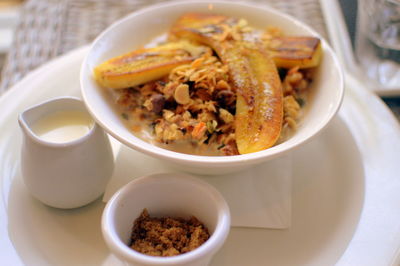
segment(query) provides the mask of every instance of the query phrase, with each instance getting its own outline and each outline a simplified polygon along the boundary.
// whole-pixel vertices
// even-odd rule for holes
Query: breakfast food
[[[152,256],[173,256],[185,253],[194,250],[205,242],[210,236],[208,230],[197,218],[193,216],[189,219],[165,217],[157,218],[149,216],[147,209],[144,209],[140,216],[135,220],[131,238],[131,242],[130,247],[135,250],[141,253]]]
[[[169,31],[168,41],[152,48],[143,48],[128,54],[106,61],[94,70],[95,78],[100,85],[107,87],[114,98],[118,109],[130,129],[141,137],[162,147],[181,152],[204,155],[235,155],[256,152],[272,147],[289,136],[296,128],[312,77],[313,69],[319,64],[321,57],[321,46],[319,38],[300,36],[285,36],[276,28],[261,30],[250,27],[245,20],[219,15],[188,13],[179,18]]]
[[[169,73],[171,70],[180,65],[189,63],[210,48],[196,45],[184,40],[181,40],[176,42],[170,42],[148,49],[139,49],[125,55],[110,59],[95,68],[95,75],[98,81],[102,86],[116,89],[121,88],[125,88],[143,84],[147,82],[161,78]]]

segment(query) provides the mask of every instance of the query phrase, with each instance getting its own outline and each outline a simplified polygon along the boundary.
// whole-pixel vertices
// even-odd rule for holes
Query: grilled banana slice
[[[213,48],[217,53],[219,55],[221,51],[215,49],[220,49],[223,41],[224,41],[224,35],[226,38],[231,27],[230,24],[233,25],[237,24],[237,20],[233,18],[230,22],[228,17],[220,15],[213,15],[198,13],[187,13],[179,18],[170,30],[169,35],[171,40],[178,39],[185,39],[190,40],[194,42],[204,44]]]
[[[290,68],[298,66],[300,68],[309,68],[318,66],[322,56],[322,51],[320,39],[313,37],[292,36],[294,37],[288,36],[285,37],[275,37],[268,42],[265,43],[267,49],[273,59],[275,63],[278,67],[286,68]]]
[[[239,154],[245,154],[264,150],[274,145],[280,136],[283,119],[283,98],[282,87],[276,65],[268,53],[255,42],[242,41],[240,36],[235,36],[235,27],[242,23],[239,21],[221,16],[194,14],[189,14],[182,17],[171,30],[171,36],[178,38],[185,38],[208,45],[215,50],[222,61],[228,65],[230,78],[237,95],[235,122],[235,136]]]
[[[277,67],[290,68],[297,66],[301,68],[308,68],[317,66],[321,60],[322,54],[321,43],[319,39],[314,37],[292,36],[273,37],[267,40],[262,38],[262,32],[258,32],[248,27],[245,21],[227,17],[220,15],[215,15],[196,13],[188,13],[179,18],[170,31],[171,38],[182,38],[205,44],[218,49],[223,48],[220,43],[228,40],[245,40],[251,42],[257,42],[263,45],[274,61]],[[216,50],[218,55],[222,51]]]
[[[121,56],[116,57],[102,63],[94,69],[94,78],[101,86],[114,89],[126,88],[138,85],[161,78],[166,75],[174,68],[180,65],[189,63],[203,54],[210,51],[210,48],[203,46],[193,44],[185,40],[175,42],[171,42],[152,48],[145,48],[139,49]]]
[[[228,65],[230,70],[230,74],[237,96],[235,120],[235,134],[238,150],[240,154],[252,153],[266,149],[274,145],[280,136],[283,119],[283,99],[281,83],[274,61],[263,51],[255,47],[249,47],[241,42],[237,42],[230,48],[224,51],[223,56]]]

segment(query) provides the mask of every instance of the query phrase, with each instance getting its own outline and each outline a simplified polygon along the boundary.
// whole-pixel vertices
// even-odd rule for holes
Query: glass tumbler
[[[356,30],[355,49],[356,57],[361,66],[363,72],[371,79],[373,86],[378,86],[382,88],[400,88],[400,0],[358,0],[357,26]]]

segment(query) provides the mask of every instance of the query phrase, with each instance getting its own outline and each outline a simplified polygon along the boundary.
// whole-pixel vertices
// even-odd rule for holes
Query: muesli
[[[246,20],[217,15],[190,13],[180,17],[170,30],[168,41],[155,47],[139,49],[131,53],[107,61],[95,68],[95,79],[104,87],[110,88],[118,110],[129,128],[137,135],[155,144],[171,150],[192,154],[207,155],[237,155],[263,150],[283,141],[295,130],[307,97],[314,70],[319,64],[321,54],[320,39],[312,37],[299,37],[285,36],[277,27],[260,30],[250,27]]]

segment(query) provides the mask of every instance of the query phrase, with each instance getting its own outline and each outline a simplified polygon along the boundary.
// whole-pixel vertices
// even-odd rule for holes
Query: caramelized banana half
[[[237,19],[232,18],[222,15],[209,14],[201,13],[186,13],[180,17],[175,23],[170,31],[178,30],[182,28],[187,28],[200,29],[210,25],[210,29],[215,26],[217,27],[223,23],[234,25],[237,24]]]
[[[175,42],[171,42],[152,48],[145,48],[139,49],[121,56],[116,57],[106,61],[101,64],[94,69],[94,78],[101,86],[114,89],[126,88],[138,85],[161,78],[166,75],[174,68],[180,65],[188,63],[199,57],[206,52],[210,52],[210,48],[193,44],[185,40]]]
[[[312,37],[303,37],[287,36],[285,37],[275,37],[270,41],[266,44],[266,48],[270,54],[273,59],[275,63],[278,67],[286,68],[290,68],[298,66],[300,68],[309,68],[318,66],[321,60],[322,54],[321,42],[318,38]]]
[[[283,119],[283,99],[281,82],[274,61],[263,51],[255,47],[249,47],[237,41],[232,47],[225,50],[223,56],[228,65],[230,70],[230,74],[237,96],[235,120],[235,134],[238,150],[240,154],[252,153],[266,149],[274,145],[280,136]]]
[[[169,33],[176,38],[184,38],[208,45],[215,50],[223,62],[228,65],[230,78],[237,95],[235,122],[235,135],[239,154],[245,154],[264,150],[274,145],[280,136],[283,119],[283,99],[282,86],[276,66],[268,51],[260,47],[258,42],[241,41],[241,37],[237,35],[236,27],[242,27],[245,23],[221,16],[194,14],[187,14],[180,18]],[[214,21],[220,21],[219,25]]]
[[[308,68],[317,66],[321,60],[322,54],[321,43],[319,39],[314,37],[308,37],[298,36],[300,37],[288,36],[273,37],[267,41],[262,38],[262,32],[258,32],[248,27],[246,20],[239,20],[219,15],[192,13],[188,13],[179,18],[170,31],[170,35],[172,39],[177,38],[181,38],[190,40],[208,45],[217,49],[223,49],[223,41],[236,40],[234,41],[245,40],[251,42],[257,42],[264,46],[274,61],[277,67],[290,68],[296,66],[303,68]],[[217,54],[221,54],[221,50],[216,50]]]
[[[171,40],[178,39],[186,39],[198,43],[204,44],[213,48],[217,52],[218,56],[222,51],[220,50],[233,26],[237,24],[237,19],[231,19],[228,17],[220,15],[214,15],[198,13],[187,13],[179,18],[175,23],[170,30],[169,35]]]

